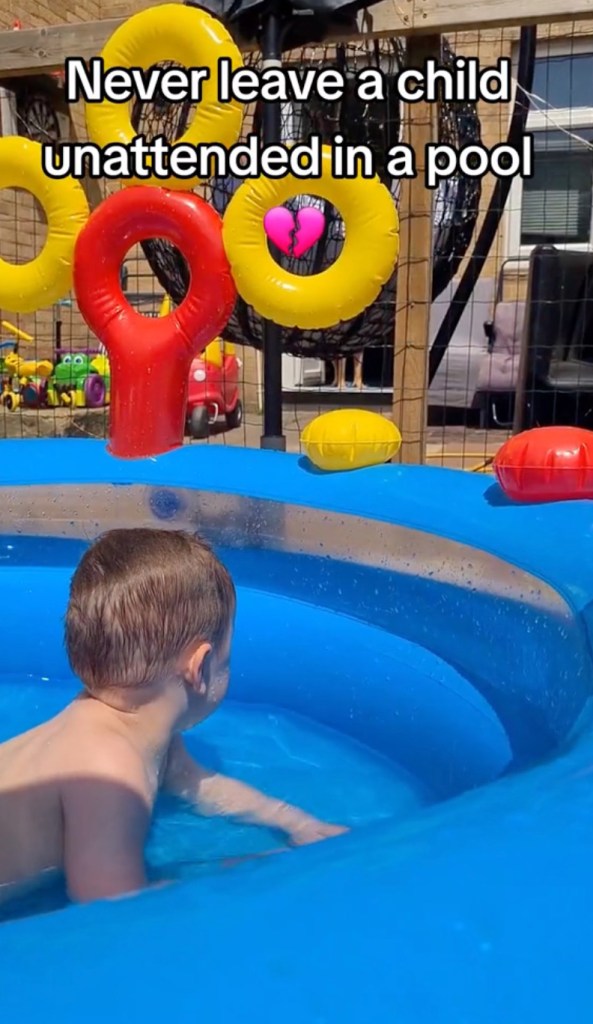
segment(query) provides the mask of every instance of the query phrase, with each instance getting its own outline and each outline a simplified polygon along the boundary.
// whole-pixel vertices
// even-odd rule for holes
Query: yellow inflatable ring
[[[229,204],[223,218],[223,240],[239,295],[263,317],[283,326],[307,329],[323,329],[357,316],[374,301],[394,270],[399,251],[399,222],[396,208],[388,189],[376,178],[337,179],[332,176],[331,148],[325,145],[322,149],[322,173],[320,178],[299,178],[289,175],[281,179],[260,178],[242,182]],[[334,205],[342,217],[345,227],[345,239],[341,253],[330,267],[319,274],[304,276],[293,274],[279,266],[270,253],[263,223],[267,211],[300,194],[318,196]]]
[[[340,471],[357,469],[385,463],[396,455],[401,445],[402,438],[397,426],[380,414],[365,410],[352,410],[340,409],[320,415],[308,424],[302,432],[301,441],[306,454],[316,467],[326,471]]]
[[[160,62],[173,61],[187,68],[210,68],[210,78],[202,83],[202,98],[186,131],[175,144],[219,143],[227,149],[238,141],[241,132],[243,105],[235,101],[221,103],[218,99],[218,60],[229,57],[233,69],[243,66],[241,55],[228,32],[220,22],[204,11],[178,3],[170,3],[146,9],[132,16],[116,29],[106,44],[101,54],[105,71],[117,67],[140,67],[147,69]],[[129,144],[137,134],[132,125],[128,104],[106,101],[86,105],[86,121],[89,138],[103,148],[111,143]],[[199,183],[198,179],[178,179],[173,176],[165,180],[152,178],[121,181],[125,185],[155,185],[183,191],[191,190]]]
[[[17,188],[30,192],[42,206],[47,219],[47,238],[41,252],[29,262],[16,265],[0,258],[0,308],[13,313],[29,313],[51,305],[66,296],[72,285],[72,267],[75,242],[89,215],[89,208],[83,188],[79,182],[70,178],[52,179],[46,176],[42,167],[41,144],[19,136],[0,138],[0,189]]]

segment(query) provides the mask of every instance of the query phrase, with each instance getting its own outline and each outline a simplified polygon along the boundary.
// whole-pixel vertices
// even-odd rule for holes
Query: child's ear
[[[206,693],[210,672],[210,658],[212,647],[210,643],[201,643],[191,652],[186,662],[184,674],[184,678],[187,684],[196,692],[202,695]]]

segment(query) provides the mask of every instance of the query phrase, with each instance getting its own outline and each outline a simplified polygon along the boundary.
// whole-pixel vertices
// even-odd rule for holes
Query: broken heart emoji
[[[265,233],[270,241],[284,254],[298,258],[305,254],[321,237],[325,228],[325,217],[321,211],[313,207],[305,207],[297,211],[296,219],[286,207],[278,206],[269,210],[266,214],[263,221]]]

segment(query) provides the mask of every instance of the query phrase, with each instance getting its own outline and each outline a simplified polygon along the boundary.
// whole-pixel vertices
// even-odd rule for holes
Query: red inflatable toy
[[[497,453],[493,464],[494,472],[503,491],[512,499],[519,502],[546,502],[587,498],[593,498],[593,431],[573,427],[551,426],[529,430],[510,438]]]
[[[221,219],[211,206],[192,193],[174,192],[158,188],[131,187],[111,195],[95,210],[80,234],[75,248],[74,283],[78,304],[85,321],[108,350],[111,378],[110,451],[119,457],[145,457],[163,453],[183,444],[188,380],[192,360],[223,329],[234,307],[236,291],[222,242]],[[153,319],[143,316],[129,305],[121,288],[120,267],[128,251],[142,239],[165,237],[183,253],[190,269],[190,285],[183,303],[167,316]]]

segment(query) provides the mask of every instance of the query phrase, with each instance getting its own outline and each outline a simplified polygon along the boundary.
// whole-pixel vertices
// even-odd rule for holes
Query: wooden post
[[[0,86],[0,136],[10,136],[18,134],[17,110],[16,96],[13,90]]]
[[[394,461],[405,463],[420,463],[424,461],[427,412],[427,379],[433,255],[433,192],[424,186],[425,148],[428,143],[436,141],[436,104],[421,101],[404,106],[404,122],[403,139],[415,152],[417,178],[402,180],[398,205],[400,221],[400,250],[396,288],[396,314],[394,348],[393,419],[401,431],[403,440],[399,454]],[[440,59],[440,36],[409,37],[407,47],[407,66],[422,69],[426,58]]]
[[[101,204],[106,194],[103,186],[103,182],[92,178],[87,173],[81,183],[85,192],[91,211]],[[69,123],[71,139],[72,142],[81,143],[86,141],[84,133],[79,130],[82,128],[80,120],[74,115],[74,111],[69,111]]]

